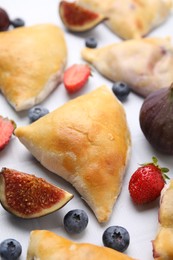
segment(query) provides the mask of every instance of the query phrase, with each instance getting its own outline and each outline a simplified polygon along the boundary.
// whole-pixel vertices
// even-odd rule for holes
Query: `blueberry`
[[[104,246],[114,249],[118,251],[123,252],[126,250],[129,245],[130,241],[130,237],[128,231],[124,228],[120,226],[109,226],[104,232],[102,238]]]
[[[7,239],[2,242],[1,241],[0,248],[0,257],[1,255],[2,259],[7,260],[17,260],[21,254],[22,250],[21,244],[16,240],[14,239]]]
[[[25,24],[24,20],[20,18],[16,18],[16,19],[10,21],[11,25],[15,28],[24,26]]]
[[[72,234],[76,234],[80,233],[87,227],[88,223],[88,217],[85,211],[80,209],[74,209],[76,210],[72,210],[67,213],[64,218],[64,227],[67,232]]]
[[[86,47],[91,48],[96,48],[97,46],[97,42],[95,38],[94,37],[90,37],[86,39],[85,43]]]
[[[33,122],[37,120],[41,117],[42,117],[50,112],[49,111],[47,108],[45,108],[40,106],[36,106],[32,108],[28,111],[28,116],[31,122]]]
[[[126,99],[130,92],[130,88],[129,87],[125,82],[118,81],[114,83],[112,87],[112,90],[113,92],[120,101],[124,101]]]

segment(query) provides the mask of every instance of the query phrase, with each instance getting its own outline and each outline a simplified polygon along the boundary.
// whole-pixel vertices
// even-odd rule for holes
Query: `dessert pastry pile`
[[[59,176],[76,189],[81,199],[85,201],[95,216],[98,223],[109,223],[117,200],[121,193],[128,164],[131,158],[131,148],[132,148],[130,126],[122,100],[114,95],[116,88],[126,87],[124,98],[128,96],[130,89],[144,98],[156,90],[170,86],[173,81],[173,48],[170,37],[147,37],[152,30],[168,20],[172,6],[172,0],[110,0],[106,1],[90,0],[76,0],[75,4],[85,8],[84,13],[90,11],[99,13],[105,19],[101,19],[121,41],[106,46],[96,47],[97,43],[84,48],[73,50],[79,53],[82,61],[87,63],[87,71],[82,69],[83,65],[76,64],[65,71],[68,61],[68,43],[65,36],[65,27],[49,23],[37,24],[0,32],[0,90],[9,105],[21,120],[20,125],[15,125],[7,139],[1,146],[4,149],[11,139],[12,135],[22,148],[26,149],[38,162],[38,167],[42,166],[49,171]],[[90,259],[94,260],[103,259],[132,260],[132,258],[116,249],[111,239],[124,243],[124,236],[119,232],[108,235],[108,247],[84,243],[79,243],[66,239],[51,231],[38,229],[31,232],[27,253],[27,260],[38,259],[43,260],[74,259],[81,260]],[[56,200],[57,208],[50,211],[51,191],[52,186],[45,181],[10,168],[6,165],[2,166],[11,174],[2,176],[5,170],[1,170],[0,179],[1,205],[15,205],[15,199],[11,200],[10,189],[14,190],[18,183],[23,183],[21,190],[26,187],[27,196],[23,198],[22,203],[35,195],[32,191],[33,184],[35,193],[39,187],[38,182],[42,188],[49,184],[49,198],[46,193],[48,204],[45,210],[29,215],[39,217],[58,209],[73,198],[73,194],[69,193],[64,189],[62,193],[70,196],[61,203]],[[159,231],[153,242],[153,257],[157,260],[173,260],[172,239],[172,204],[173,181],[171,181],[169,187],[163,190],[159,212]],[[60,84],[66,89],[69,101],[50,112],[39,107],[35,107],[31,114],[32,122],[26,125],[22,124],[22,118],[18,111],[25,112],[46,100],[51,92]],[[99,86],[93,85],[93,89],[81,95],[81,88],[87,85],[90,74],[98,72],[102,78],[114,83],[114,92],[104,83]],[[0,126],[0,131],[5,135],[4,117]],[[19,206],[19,212],[13,214],[23,218],[29,218],[27,214],[21,215]],[[4,252],[4,248],[0,243],[0,257]],[[67,10],[66,15],[74,19]],[[75,212],[78,221],[80,216]],[[92,65],[97,71],[92,71]],[[4,207],[10,212],[11,208]],[[16,242],[10,241],[11,246]],[[30,192],[27,193],[27,186]],[[37,194],[41,194],[41,189]]]

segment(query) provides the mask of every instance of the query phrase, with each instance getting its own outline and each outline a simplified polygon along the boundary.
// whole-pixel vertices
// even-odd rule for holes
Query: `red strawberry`
[[[84,86],[88,79],[91,74],[91,70],[89,66],[86,64],[75,64],[70,67],[64,72],[64,76],[63,80],[65,87],[69,93],[73,93],[79,90]]]
[[[7,119],[9,118],[3,118],[1,115],[0,118],[0,150],[3,150],[10,140],[11,137],[13,133],[16,126],[15,122],[12,120]]]
[[[161,168],[159,167],[157,158],[153,157],[152,159],[153,161],[149,163],[144,164],[135,171],[131,177],[129,184],[129,189],[130,195],[133,201],[137,204],[141,204],[148,203],[154,200],[160,196],[161,191],[163,188],[165,184],[165,178],[169,179],[167,175],[165,173],[169,171],[167,168]]]

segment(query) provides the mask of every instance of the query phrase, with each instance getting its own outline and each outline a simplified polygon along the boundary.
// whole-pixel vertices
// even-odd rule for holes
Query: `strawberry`
[[[160,168],[159,164],[158,166],[158,161],[156,157],[152,157],[152,162],[144,164],[141,165],[133,174],[129,182],[129,192],[132,199],[136,204],[143,204],[148,203],[155,200],[156,199],[160,196],[161,191],[165,185],[166,179],[170,179],[169,178],[165,173],[169,171],[169,169],[165,168]]]
[[[5,117],[0,116],[0,150],[3,150],[10,140],[11,137],[13,133],[15,128],[16,128],[16,125],[14,121],[7,118],[3,118]]]
[[[74,64],[65,71],[64,74],[63,80],[65,88],[66,88],[69,93],[73,93],[81,89],[86,83],[88,79],[91,74],[91,70],[89,66],[86,64]]]

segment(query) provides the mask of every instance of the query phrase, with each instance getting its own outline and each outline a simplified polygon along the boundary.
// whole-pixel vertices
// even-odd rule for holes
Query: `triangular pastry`
[[[163,189],[161,196],[159,214],[159,224],[158,231],[156,237],[153,242],[153,255],[155,260],[172,260],[173,258],[173,180],[171,180],[169,184]]]
[[[133,91],[145,97],[150,93],[154,91],[163,87],[169,87],[173,81],[173,46],[169,38],[146,38],[144,39],[134,39],[113,44],[103,47],[95,49],[84,48],[81,53],[83,59],[91,63],[102,75],[106,77],[112,81],[122,81],[126,82]]]
[[[30,232],[30,238],[27,253],[27,260],[39,259],[42,260],[66,260],[64,259],[73,260],[132,260],[132,258],[128,256],[113,249],[106,247],[102,246],[98,246],[90,243],[77,243],[56,234],[47,230],[35,230]]]
[[[66,64],[67,52],[66,44],[63,31],[55,25],[51,24],[40,24],[31,26],[18,28],[4,32],[0,32],[0,90],[4,95],[10,104],[14,107],[16,111],[27,109],[44,100],[50,93],[61,81],[63,71]]]
[[[139,38],[145,36],[154,28],[158,26],[164,22],[169,15],[172,7],[172,0],[108,0],[104,1],[96,0],[77,0],[78,4],[91,10],[99,12],[109,18],[106,22],[107,26],[116,34],[120,36],[120,37],[124,39]]]
[[[89,93],[72,100],[31,124],[27,126],[19,127],[15,130],[15,134],[26,147],[37,159],[44,166],[49,170],[57,174],[72,184],[91,208],[95,214],[99,222],[107,222],[111,214],[113,206],[120,192],[129,154],[130,142],[130,136],[128,128],[124,109],[122,105],[111,92],[107,87],[103,86]]]

